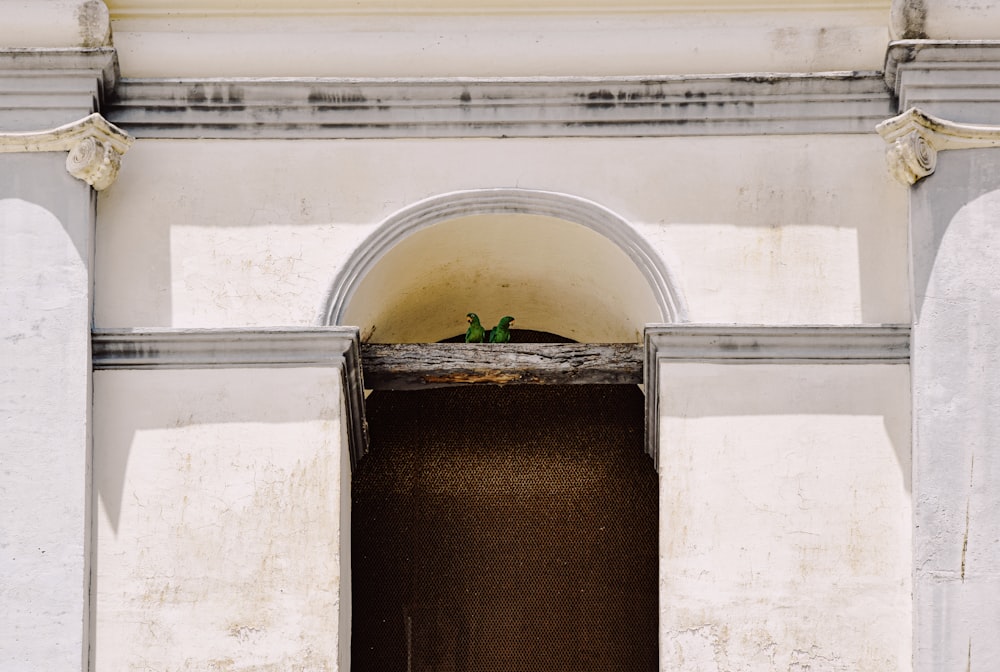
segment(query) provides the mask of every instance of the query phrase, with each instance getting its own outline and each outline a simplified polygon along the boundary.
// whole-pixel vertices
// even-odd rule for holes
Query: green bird
[[[486,339],[486,333],[483,327],[481,326],[479,318],[475,313],[467,313],[467,321],[469,324],[465,337],[465,343],[483,343]]]
[[[491,330],[489,340],[490,343],[506,343],[510,342],[511,336],[509,329],[514,320],[514,317],[509,316],[505,316],[500,319],[498,324]]]

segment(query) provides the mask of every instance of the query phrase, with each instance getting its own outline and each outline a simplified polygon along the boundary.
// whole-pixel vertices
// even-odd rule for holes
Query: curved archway
[[[520,189],[484,189],[449,193],[425,199],[390,216],[338,274],[321,316],[322,323],[360,325],[363,339],[378,342],[424,342],[441,340],[464,328],[464,314],[469,311],[479,312],[485,324],[509,313],[516,315],[519,327],[555,332],[580,341],[640,341],[643,325],[652,322],[681,322],[686,315],[675,285],[655,251],[622,217],[591,201],[562,193]]]

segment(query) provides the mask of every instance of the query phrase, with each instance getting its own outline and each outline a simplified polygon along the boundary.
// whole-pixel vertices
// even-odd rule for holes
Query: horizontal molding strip
[[[105,116],[137,138],[318,138],[509,137],[603,137],[830,133],[870,134],[875,125],[896,112],[882,74],[849,72],[800,75],[756,75],[592,78],[316,79],[121,79]]]
[[[0,132],[24,132],[64,125],[101,109],[102,105],[117,82],[117,63],[115,50],[109,47],[93,48],[0,48]]]
[[[298,328],[144,329],[94,330],[92,337],[92,361],[94,370],[176,368],[222,368],[324,365],[338,363],[359,346],[357,330],[349,327],[305,327]]]
[[[902,70],[909,68],[935,70],[996,69],[1000,60],[1000,41],[988,40],[954,40],[909,39],[891,42],[887,48],[884,71],[887,85],[898,90],[898,80]]]
[[[663,325],[646,327],[647,367],[655,361],[688,361],[744,364],[763,363],[873,364],[907,364],[910,356],[910,327],[906,325],[788,326]]]
[[[7,74],[22,72],[37,77],[44,74],[71,75],[89,74],[98,78],[102,87],[107,90],[113,89],[117,79],[117,53],[114,47],[71,47],[33,48],[0,47],[0,72]]]

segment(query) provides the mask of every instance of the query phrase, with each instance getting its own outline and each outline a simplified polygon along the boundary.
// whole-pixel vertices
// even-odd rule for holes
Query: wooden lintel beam
[[[435,343],[431,344],[362,344],[361,355],[364,383],[367,389],[411,390],[454,385],[481,384],[641,384],[643,380],[643,345],[633,343],[596,344],[570,343],[472,344]]]

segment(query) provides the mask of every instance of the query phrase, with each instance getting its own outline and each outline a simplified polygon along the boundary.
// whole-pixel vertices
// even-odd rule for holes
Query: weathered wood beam
[[[411,390],[454,385],[481,384],[641,384],[643,380],[643,345],[632,343],[598,344],[566,343],[470,344],[435,343],[431,344],[361,344],[361,355],[364,384],[367,389]]]

